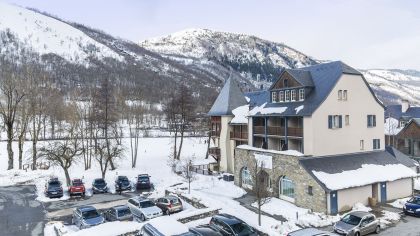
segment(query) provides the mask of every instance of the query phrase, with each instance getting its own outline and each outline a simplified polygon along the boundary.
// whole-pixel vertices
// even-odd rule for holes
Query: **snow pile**
[[[399,124],[399,121],[397,119],[390,117],[385,120],[384,130],[385,128],[385,135],[397,135],[402,129],[402,127],[398,128]]]
[[[236,147],[239,149],[241,149],[254,151],[266,153],[278,154],[290,156],[296,156],[300,157],[305,155],[295,150],[278,151],[274,150],[265,149],[253,147],[249,145],[240,145]]]
[[[68,24],[47,16],[35,12],[27,9],[0,2],[0,31],[10,30],[12,34],[16,35],[22,44],[40,54],[43,55],[51,53],[56,54],[71,62],[85,64],[91,56],[101,59],[109,57],[122,61],[123,57],[107,47],[91,38],[81,31]],[[1,51],[6,49],[0,49]]]
[[[409,168],[401,164],[378,165],[370,164],[363,164],[361,168],[354,170],[345,171],[338,173],[331,174],[320,171],[312,171],[315,176],[331,190],[337,190],[349,188],[354,187],[363,186],[374,183],[381,182],[390,181],[394,181],[399,179],[415,177],[416,173]]]
[[[232,124],[247,124],[248,122],[248,118],[247,118],[249,110],[249,105],[244,105],[238,107],[231,111],[233,112],[234,118],[229,122]]]
[[[410,198],[409,196],[408,198],[406,198],[398,199],[391,203],[387,203],[390,205],[396,208],[402,209],[405,204]]]
[[[296,114],[298,114],[304,107],[304,105],[300,105],[299,107],[295,108]]]
[[[368,207],[363,204],[359,202],[359,203],[354,204],[353,208],[352,206],[352,211],[364,211],[368,212],[372,210],[372,208]]]
[[[268,107],[266,108],[267,103],[265,103],[260,106],[257,106],[252,109],[249,113],[251,115],[255,115],[259,113],[262,115],[276,114],[280,114],[286,111],[287,109],[287,107]]]
[[[400,220],[401,216],[399,213],[382,210],[382,214],[384,215],[378,218],[380,225],[380,226],[382,229],[386,228],[387,225],[397,222]]]
[[[302,208],[295,205],[286,201],[276,198],[272,198],[261,207],[262,211],[272,215],[280,215],[287,219],[289,224],[296,224],[305,227],[322,227],[330,225],[339,220],[339,216],[330,216],[323,213],[312,212],[308,209]],[[257,201],[251,205],[254,207],[258,207]]]
[[[148,222],[148,223],[152,225],[155,228],[161,233],[164,235],[178,235],[189,232],[188,231],[188,227],[187,226],[168,216],[164,216],[152,219]]]

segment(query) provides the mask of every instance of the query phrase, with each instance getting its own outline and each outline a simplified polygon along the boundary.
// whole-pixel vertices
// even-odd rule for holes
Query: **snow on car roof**
[[[151,225],[164,235],[177,235],[189,232],[189,230],[187,226],[168,216],[163,216],[161,217],[155,218],[150,220],[149,223]]]

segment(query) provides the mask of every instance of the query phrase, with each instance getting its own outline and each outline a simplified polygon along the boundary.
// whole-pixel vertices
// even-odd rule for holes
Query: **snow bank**
[[[285,155],[292,156],[303,156],[305,155],[295,150],[278,151],[274,150],[265,149],[253,147],[249,145],[240,145],[236,148],[247,150],[257,151],[260,152],[269,153]]]
[[[368,212],[372,210],[372,208],[368,207],[363,204],[359,202],[359,203],[354,204],[353,208],[352,206],[352,211],[366,211]]]
[[[410,198],[409,196],[408,198],[406,198],[398,199],[391,203],[387,203],[390,205],[396,208],[402,209],[405,204]]]
[[[248,122],[248,118],[247,118],[249,110],[249,105],[244,105],[238,107],[231,111],[233,112],[234,118],[229,122],[232,124],[247,124]]]
[[[331,190],[337,190],[349,188],[353,187],[364,186],[370,184],[379,182],[392,181],[405,178],[411,178],[416,176],[413,170],[401,164],[379,165],[369,164],[365,164],[360,168],[355,170],[345,171],[339,173],[331,174],[320,171],[312,171],[315,176]]]

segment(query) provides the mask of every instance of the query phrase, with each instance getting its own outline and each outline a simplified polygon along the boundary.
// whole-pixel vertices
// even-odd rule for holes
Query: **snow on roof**
[[[163,217],[158,217],[150,220],[149,223],[151,225],[164,235],[177,235],[189,232],[189,230],[187,226],[168,216],[161,216]]]
[[[286,111],[287,109],[287,107],[264,107],[268,104],[266,103],[262,104],[264,105],[254,107],[249,113],[251,115],[255,115],[259,113],[262,115],[275,114],[280,114]]]
[[[300,106],[295,108],[296,114],[298,114],[304,107],[304,105],[300,105]]]
[[[278,151],[274,150],[265,149],[253,147],[249,145],[240,145],[236,148],[247,150],[250,150],[255,151],[269,153],[285,155],[292,156],[303,156],[305,155],[295,150]]]
[[[400,132],[402,128],[398,128],[399,124],[399,121],[397,119],[390,117],[385,120],[384,130],[385,128],[385,135],[396,135]]]
[[[247,124],[248,122],[248,118],[247,118],[249,110],[249,105],[244,105],[238,107],[231,111],[233,112],[234,118],[229,122],[232,124]]]
[[[335,173],[331,174],[320,171],[311,171],[328,189],[333,190],[337,190],[368,185],[374,183],[388,181],[394,181],[399,179],[410,178],[417,176],[414,171],[407,167],[401,164],[378,165],[370,164],[364,164],[361,168],[353,170],[344,171],[340,173]]]

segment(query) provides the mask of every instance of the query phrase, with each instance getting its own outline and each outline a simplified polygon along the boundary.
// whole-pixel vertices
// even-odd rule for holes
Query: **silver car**
[[[162,216],[163,214],[162,210],[158,207],[155,204],[152,200],[142,197],[133,197],[128,200],[127,205],[130,209],[132,213],[135,217],[138,217],[141,221],[145,221],[156,217]]]
[[[72,223],[78,227],[79,229],[83,229],[87,228],[101,224],[105,222],[105,220],[98,212],[95,207],[89,206],[83,206],[76,208],[73,212],[72,219]]]
[[[118,205],[120,206],[115,206],[106,211],[105,210],[104,216],[107,221],[131,221],[133,220],[133,216],[128,206],[122,205]]]
[[[347,214],[342,217],[340,221],[336,222],[334,225],[334,231],[339,234],[349,236],[360,236],[367,235],[371,233],[379,233],[380,229],[379,222],[374,215],[368,212],[360,211],[355,211]]]

